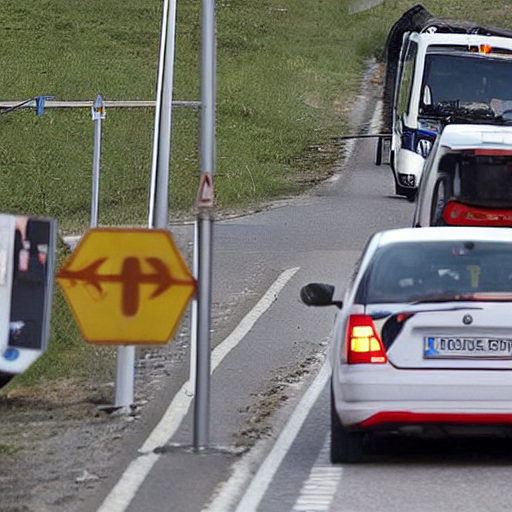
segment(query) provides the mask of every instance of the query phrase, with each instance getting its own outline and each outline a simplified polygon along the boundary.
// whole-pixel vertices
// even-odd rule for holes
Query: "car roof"
[[[380,246],[406,242],[411,243],[417,242],[454,241],[472,241],[501,242],[512,243],[512,229],[500,227],[450,227],[444,226],[442,227],[406,228],[393,229],[380,232],[374,235],[374,241]]]
[[[475,149],[489,149],[512,150],[512,126],[481,125],[477,124],[449,124],[443,130],[440,135],[439,145],[446,147],[452,150]]]

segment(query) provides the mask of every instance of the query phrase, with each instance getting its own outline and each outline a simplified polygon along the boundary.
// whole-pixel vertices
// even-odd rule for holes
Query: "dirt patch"
[[[235,446],[248,448],[254,445],[257,440],[267,437],[272,433],[272,426],[271,419],[273,415],[289,398],[294,386],[302,382],[311,375],[318,370],[323,361],[323,356],[319,354],[316,356],[312,356],[303,361],[297,363],[291,368],[281,368],[277,370],[277,375],[269,384],[265,391],[254,395],[255,401],[250,405],[244,408],[239,411],[245,419],[246,427],[242,429],[234,434]]]
[[[0,398],[0,493],[2,497],[0,512],[55,512],[76,510],[84,498],[96,483],[108,475],[112,457],[116,455],[121,445],[121,440],[136,418],[137,413],[117,417],[102,409],[101,404],[108,403],[106,399],[111,393],[110,386],[99,386],[95,389],[84,389],[75,382],[62,382],[57,386],[48,386],[45,391],[41,389],[15,391]]]

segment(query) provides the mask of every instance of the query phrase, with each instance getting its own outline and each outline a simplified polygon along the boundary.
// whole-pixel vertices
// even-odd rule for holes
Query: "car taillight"
[[[376,331],[371,317],[364,315],[351,315],[348,322],[347,337],[347,364],[358,364],[363,363],[378,364],[387,363],[387,358],[386,353],[382,343]]]
[[[461,226],[512,226],[512,209],[492,209],[471,207],[454,201],[448,202],[443,211],[443,219],[447,224]]]

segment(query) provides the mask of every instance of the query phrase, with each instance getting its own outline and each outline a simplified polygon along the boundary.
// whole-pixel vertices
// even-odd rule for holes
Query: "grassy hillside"
[[[347,132],[347,116],[359,87],[360,77],[368,57],[380,58],[389,28],[402,13],[417,2],[401,0],[388,0],[368,11],[348,16],[348,0],[230,0],[216,3],[217,39],[217,165],[215,174],[216,206],[218,210],[244,209],[270,199],[299,193],[312,183],[327,177],[342,148],[332,143],[333,138]],[[93,100],[98,93],[108,100],[153,100],[155,93],[162,0],[81,0],[1,0],[0,7],[0,101],[28,99],[40,95],[50,95],[59,100]],[[0,208],[1,212],[51,216],[57,219],[61,234],[82,232],[89,225],[93,140],[93,126],[90,109],[47,109],[39,118],[32,109],[0,114]],[[101,225],[145,225],[154,120],[153,109],[110,109],[103,124],[99,220]],[[170,220],[191,213],[198,185],[199,113],[194,110],[174,110],[170,179]],[[78,366],[91,374],[90,365],[83,360],[96,354],[82,343],[60,295],[55,301],[50,349],[22,379],[35,380],[46,374],[58,379],[73,373]],[[200,80],[200,0],[178,0],[174,100],[198,100]],[[484,9],[477,0],[427,0],[422,4],[434,14],[512,28],[512,6],[506,0],[495,0]]]
[[[415,2],[390,0],[370,10],[349,17],[347,3],[339,0],[308,1],[300,0],[236,0],[216,3],[218,60],[216,201],[218,208],[241,208],[281,195],[295,193],[329,173],[329,164],[337,157],[339,148],[333,147],[330,138],[346,131],[346,119],[365,59],[373,55],[380,56],[386,34],[394,20]],[[93,100],[99,93],[106,99],[154,99],[161,19],[162,0],[129,0],[121,2],[94,0],[71,3],[66,0],[3,0],[0,5],[0,100],[23,100],[40,95],[50,95],[59,100]],[[89,109],[48,110],[39,118],[33,111],[21,110],[0,116],[0,211],[55,216],[63,232],[79,232],[87,227],[89,218],[93,139],[93,126]],[[100,224],[145,224],[154,121],[152,109],[109,109],[103,127],[100,209]],[[198,183],[198,112],[180,109],[174,111],[170,192],[171,217],[192,210]],[[174,98],[178,100],[199,100],[200,68],[200,0],[178,0]],[[445,16],[472,19],[495,25],[512,25],[512,7],[501,1],[484,10],[477,1],[453,1],[424,1],[430,12]],[[310,150],[321,146],[325,151]]]

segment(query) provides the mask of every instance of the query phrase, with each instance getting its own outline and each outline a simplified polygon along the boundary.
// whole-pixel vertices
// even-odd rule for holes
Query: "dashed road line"
[[[311,470],[308,478],[304,483],[302,487],[298,498],[291,512],[329,512],[333,499],[342,477],[342,467],[331,465],[329,458],[330,435],[328,434],[317,460]]]

